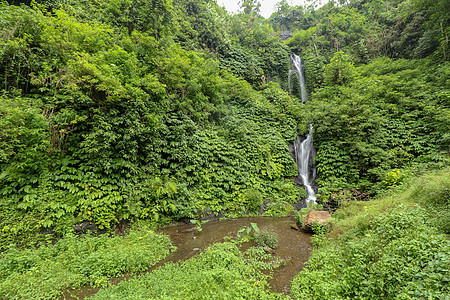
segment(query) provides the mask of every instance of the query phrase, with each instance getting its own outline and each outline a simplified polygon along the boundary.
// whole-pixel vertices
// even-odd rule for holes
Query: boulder
[[[312,211],[307,214],[303,216],[303,224],[302,229],[306,231],[312,231],[312,224],[314,223],[318,223],[324,226],[326,226],[330,220],[331,216],[329,212],[325,211]]]
[[[268,247],[263,247],[263,250],[268,253],[274,253],[272,248]]]
[[[74,225],[74,231],[77,233],[82,233],[87,231],[88,230],[95,231],[98,229],[96,225],[87,221],[77,224]]]
[[[300,229],[297,224],[292,224],[290,225],[291,229],[297,230],[301,230]]]

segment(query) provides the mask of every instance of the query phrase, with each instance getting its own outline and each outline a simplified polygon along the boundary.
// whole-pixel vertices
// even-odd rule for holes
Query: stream
[[[225,236],[235,237],[238,230],[244,226],[250,226],[250,223],[256,223],[260,230],[267,230],[276,234],[278,238],[278,248],[273,252],[278,256],[286,261],[286,265],[274,270],[273,279],[269,282],[273,291],[289,294],[290,285],[293,278],[304,266],[309,257],[310,251],[310,239],[311,235],[291,228],[291,225],[295,223],[292,218],[288,217],[281,218],[265,217],[250,217],[220,221],[212,221],[202,225],[202,231],[199,233],[194,225],[171,226],[161,229],[160,232],[170,235],[173,243],[179,249],[167,259],[174,262],[181,260],[186,260],[190,258],[214,243],[223,242]],[[243,250],[253,245],[251,241],[250,245],[243,245]]]
[[[290,293],[290,285],[293,278],[304,266],[309,257],[311,248],[310,239],[311,235],[291,228],[294,223],[293,218],[289,217],[278,218],[272,217],[246,217],[248,218],[231,219],[223,221],[210,221],[202,225],[202,231],[198,231],[195,225],[178,225],[166,227],[156,231],[169,235],[173,243],[177,247],[177,251],[164,260],[157,264],[146,272],[150,272],[168,262],[175,262],[187,260],[204,250],[211,245],[215,243],[223,242],[225,236],[235,237],[239,229],[252,223],[256,223],[260,230],[267,230],[276,234],[278,238],[278,248],[274,250],[275,255],[285,260],[286,264],[273,271],[273,279],[269,281],[272,291],[288,294]],[[83,288],[72,291],[64,296],[64,299],[82,299],[94,295],[100,288],[84,287]],[[124,276],[111,279],[111,284],[118,284],[120,281],[129,279],[132,276]],[[245,250],[254,245],[253,241],[242,245],[241,250]]]

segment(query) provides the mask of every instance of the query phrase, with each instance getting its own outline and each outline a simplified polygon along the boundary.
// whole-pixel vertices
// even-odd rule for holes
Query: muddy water
[[[291,228],[294,223],[293,219],[289,217],[282,218],[260,217],[234,219],[223,221],[214,221],[208,222],[202,225],[202,231],[198,232],[196,226],[192,225],[181,225],[162,228],[158,232],[169,235],[173,243],[177,248],[176,252],[146,272],[150,272],[155,269],[168,262],[176,262],[186,260],[201,252],[211,245],[218,242],[223,242],[225,236],[236,237],[237,231],[244,226],[251,226],[250,223],[256,223],[260,230],[268,230],[276,234],[278,238],[278,248],[273,252],[279,257],[285,260],[286,264],[273,272],[273,279],[269,282],[272,290],[278,292],[289,294],[290,284],[293,278],[304,266],[309,257],[310,251],[310,235]],[[94,295],[99,289],[97,288],[85,287],[80,289],[71,291],[64,296],[63,299],[82,299]],[[121,277],[111,279],[111,284],[116,284],[131,277],[126,275]],[[253,245],[248,243],[242,246],[243,250]]]
[[[278,237],[278,248],[273,252],[278,256],[286,261],[286,265],[274,271],[273,278],[270,282],[271,287],[273,291],[289,294],[290,284],[293,278],[304,266],[309,257],[310,251],[310,235],[297,230],[292,229],[291,225],[295,222],[290,218],[251,217],[253,218],[243,218],[231,220],[209,222],[202,225],[202,231],[198,232],[195,226],[190,225],[167,227],[160,230],[160,232],[170,235],[174,244],[179,249],[167,260],[175,262],[181,260],[185,260],[190,258],[214,243],[223,242],[225,236],[235,237],[238,230],[244,226],[250,226],[250,223],[256,223],[261,230],[268,230],[275,233]]]

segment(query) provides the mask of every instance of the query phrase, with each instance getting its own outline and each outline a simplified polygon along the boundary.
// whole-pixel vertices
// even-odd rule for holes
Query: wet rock
[[[47,234],[52,235],[54,234],[54,230],[51,228],[44,228],[40,230],[40,234]]]
[[[270,199],[265,199],[264,198],[263,203],[261,207],[258,212],[259,215],[263,215],[265,213],[272,202]]]
[[[281,32],[280,41],[284,41],[292,37],[293,36],[293,32],[288,30],[284,30],[286,31]]]
[[[369,197],[368,193],[367,193],[362,190],[360,190],[353,188],[350,190],[339,190],[338,192],[330,194],[329,201],[331,203],[335,205],[333,206],[341,206],[344,202],[351,201],[366,201],[370,198]]]
[[[207,208],[202,211],[198,211],[197,214],[197,218],[198,220],[207,221],[215,221],[219,220],[224,217],[224,214],[221,212],[214,212],[211,210]]]
[[[312,224],[314,223],[318,223],[324,226],[327,225],[331,218],[331,216],[329,212],[325,211],[312,211],[307,214],[303,216],[303,225],[302,229],[306,231],[311,231],[312,229]]]
[[[194,227],[180,231],[183,232],[190,232],[195,231],[198,229],[195,227]]]
[[[356,188],[352,188],[351,191],[353,199],[359,201],[367,201],[369,196],[368,193],[363,192],[365,191],[354,189]]]
[[[292,224],[290,225],[291,229],[297,230],[301,230],[300,229],[297,224]]]
[[[96,225],[91,223],[87,221],[85,221],[85,222],[77,224],[74,225],[74,231],[78,233],[82,232],[86,232],[88,230],[95,231],[97,230],[97,226]]]

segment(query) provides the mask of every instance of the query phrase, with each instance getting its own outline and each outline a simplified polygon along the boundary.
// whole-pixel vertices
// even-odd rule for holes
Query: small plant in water
[[[278,245],[278,238],[276,234],[272,232],[263,230],[265,231],[259,231],[261,232],[255,234],[254,237],[256,244],[261,247],[268,247],[274,249],[276,249]]]
[[[203,224],[208,222],[208,220],[204,221],[194,220],[196,219],[191,219],[190,222],[195,225],[196,225],[196,230],[197,228],[198,232],[201,232],[203,230],[202,225]]]
[[[252,235],[251,234],[253,229],[256,234],[259,233],[260,233],[260,229],[258,227],[256,223],[251,223],[251,226],[245,226],[239,229],[237,233],[236,237],[239,242],[247,242],[251,240],[252,239]]]
[[[241,243],[249,242],[250,240],[254,239],[257,245],[261,247],[268,247],[274,249],[276,249],[278,245],[278,239],[276,235],[270,231],[260,230],[256,223],[251,223],[250,226],[245,226],[239,229],[236,235],[236,242]]]

